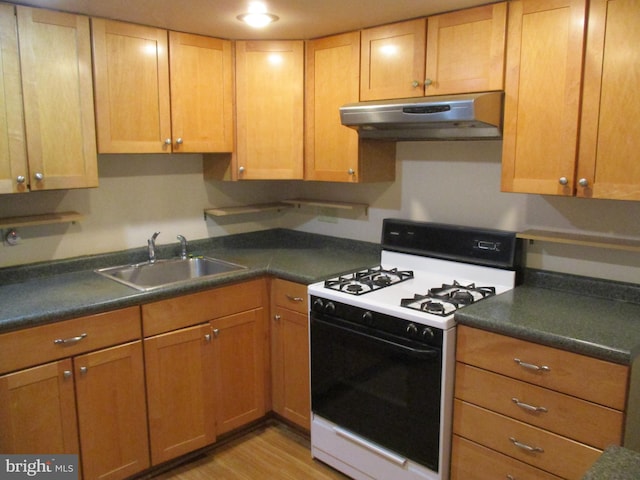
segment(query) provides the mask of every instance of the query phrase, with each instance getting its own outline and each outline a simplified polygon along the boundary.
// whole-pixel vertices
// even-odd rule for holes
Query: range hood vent
[[[445,96],[423,97],[348,104],[340,107],[340,115],[342,124],[357,130],[361,138],[394,140],[399,141],[424,140],[453,140],[500,139],[502,134],[502,114],[503,92],[488,92],[484,93]]]

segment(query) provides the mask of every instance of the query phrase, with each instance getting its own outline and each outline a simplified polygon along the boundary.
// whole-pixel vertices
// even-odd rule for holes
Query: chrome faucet
[[[188,243],[186,238],[182,235],[177,235],[177,239],[180,241],[181,247],[181,251],[180,256],[183,260],[187,259],[187,249]]]
[[[149,263],[155,263],[156,259],[155,248],[155,241],[158,236],[161,232],[155,232],[152,236],[152,237],[148,239],[148,251]]]

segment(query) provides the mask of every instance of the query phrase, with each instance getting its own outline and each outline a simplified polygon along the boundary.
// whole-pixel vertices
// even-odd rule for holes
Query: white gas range
[[[448,478],[449,467],[455,349],[455,310],[514,288],[520,255],[520,244],[512,232],[392,219],[385,219],[383,227],[380,265],[327,280],[309,286],[310,305],[312,413],[312,455],[356,479],[371,480],[429,479],[444,480]]]

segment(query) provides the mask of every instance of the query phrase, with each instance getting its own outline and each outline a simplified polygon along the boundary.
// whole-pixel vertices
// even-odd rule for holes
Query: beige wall
[[[607,201],[505,193],[499,191],[501,141],[479,142],[407,142],[398,144],[397,178],[395,182],[367,185],[346,185],[311,182],[262,181],[233,183],[204,181],[201,172],[201,157],[197,155],[101,155],[99,159],[100,188],[95,189],[0,196],[0,217],[68,210],[75,210],[85,215],[84,221],[74,225],[53,225],[19,229],[23,240],[16,247],[0,246],[0,267],[145,246],[148,237],[155,231],[162,231],[157,243],[173,243],[178,233],[192,239],[277,227],[282,227],[355,239],[378,242],[383,217],[396,217],[516,230],[539,228],[616,237],[640,238],[640,202]],[[617,251],[537,242],[527,246],[527,264],[532,267],[640,283],[640,255]],[[368,203],[370,207],[367,213],[305,207],[273,212],[203,220],[204,207],[266,202],[301,197]]]

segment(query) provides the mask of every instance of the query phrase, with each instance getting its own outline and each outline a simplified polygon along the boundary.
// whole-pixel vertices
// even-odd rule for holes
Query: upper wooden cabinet
[[[236,77],[237,153],[232,178],[243,179],[303,179],[303,135],[304,41],[237,41],[236,46]]]
[[[339,110],[341,105],[359,101],[360,33],[354,32],[313,40],[307,42],[306,71],[305,179],[341,182],[392,181],[395,176],[395,142],[385,142],[360,139],[356,131],[341,124]]]
[[[232,150],[232,75],[230,42],[206,37],[171,32],[161,29],[101,19],[92,19],[98,140],[99,153],[153,153],[227,151]]]
[[[551,0],[543,2],[532,0],[510,1],[508,21],[502,173],[502,190],[506,191],[545,194],[572,195],[574,191],[579,119],[586,4],[586,0]]]
[[[0,4],[0,168],[0,193],[9,193],[27,191],[26,179],[28,174],[21,82],[16,19],[14,5]],[[26,180],[18,183],[18,177]]]
[[[156,28],[92,18],[98,146],[100,153],[152,153],[171,152],[172,139],[171,134],[168,64],[168,46],[167,31]]]
[[[424,18],[404,22],[376,27],[363,30],[361,36],[361,63],[360,100],[364,101],[419,96],[423,95],[423,87],[425,68],[424,60],[425,54],[426,20]]]
[[[633,100],[640,76],[640,53],[637,47],[640,43],[640,10],[636,1],[626,0],[591,0],[590,5],[586,50],[583,97],[577,177],[577,195],[584,197],[635,200],[640,200],[640,164],[636,158],[640,147],[640,104]]]
[[[174,152],[229,152],[233,150],[234,133],[233,124],[233,73],[231,47],[231,41],[171,31],[169,35],[169,48],[172,128]]]
[[[424,95],[436,95],[501,90],[504,86],[504,66],[507,8],[508,3],[504,2],[427,17],[426,66],[424,85]]]
[[[29,190],[40,190],[94,187],[98,185],[93,102],[89,21],[87,17],[18,6],[14,15],[14,6],[1,5],[0,16],[2,27],[0,34],[0,80],[2,84],[2,114],[0,121],[0,193],[25,192]]]

